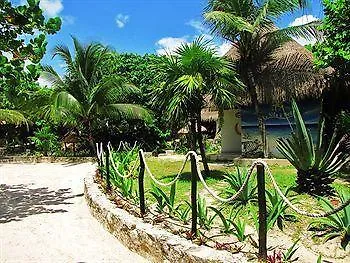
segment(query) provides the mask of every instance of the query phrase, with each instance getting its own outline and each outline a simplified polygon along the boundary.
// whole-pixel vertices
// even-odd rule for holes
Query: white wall
[[[224,121],[223,126],[221,131],[222,147],[222,153],[238,153],[240,154],[242,150],[241,145],[241,118],[238,110],[225,110],[224,113]]]

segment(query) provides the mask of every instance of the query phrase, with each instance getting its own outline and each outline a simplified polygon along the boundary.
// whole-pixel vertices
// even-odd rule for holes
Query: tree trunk
[[[202,156],[202,161],[204,168],[204,172],[205,176],[209,176],[210,170],[209,168],[207,159],[205,151],[205,146],[203,142],[203,137],[201,129],[201,119],[200,114],[198,118],[197,117],[197,122],[198,142],[200,150],[201,158]]]
[[[190,150],[196,152],[197,135],[196,134],[196,121],[195,119],[191,119],[190,122],[189,132],[190,132],[189,136],[190,140]]]
[[[95,154],[96,152],[96,146],[95,146],[93,137],[92,133],[92,129],[90,121],[88,121],[87,124],[88,141],[91,154]]]
[[[265,121],[263,113],[260,108],[259,105],[254,77],[254,76],[251,70],[248,70],[248,74],[247,79],[249,92],[252,100],[252,104],[254,105],[255,112],[257,116],[258,125],[260,134],[261,135],[261,139],[263,151],[263,157],[266,158],[268,157],[267,142],[267,137],[266,130]]]

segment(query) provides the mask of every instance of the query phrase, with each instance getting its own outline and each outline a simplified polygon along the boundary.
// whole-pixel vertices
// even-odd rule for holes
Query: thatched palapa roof
[[[316,71],[313,64],[313,57],[311,52],[304,47],[293,40],[287,42],[272,55],[269,63],[265,64],[259,73],[261,78],[255,80],[258,87],[257,92],[259,103],[264,104],[280,103],[283,102],[288,101],[292,98],[300,99],[309,98],[320,98],[322,91],[326,86],[325,75],[326,71]],[[234,61],[238,61],[240,56],[237,46],[234,45],[225,56],[228,57]],[[241,94],[240,103],[245,105],[251,103],[249,95],[247,93]]]

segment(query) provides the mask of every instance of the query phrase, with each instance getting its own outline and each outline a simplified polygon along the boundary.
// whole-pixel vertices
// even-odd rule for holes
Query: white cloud
[[[318,18],[313,16],[314,15],[303,15],[303,16],[296,18],[291,24],[290,22],[290,26],[297,26],[306,24],[314,21],[319,20]]]
[[[75,24],[75,22],[76,18],[73,16],[67,15],[65,15],[61,17],[62,19],[63,24],[66,25],[71,25]]]
[[[188,25],[194,28],[197,32],[202,33],[208,33],[208,31],[201,21],[193,19],[191,20],[185,24]]]
[[[52,85],[52,83],[48,81],[42,76],[40,76],[37,81],[37,83],[42,87],[46,87],[44,86],[51,87]]]
[[[303,16],[296,18],[293,22],[288,25],[291,26],[297,26],[302,25],[315,21],[319,20],[318,18],[312,15],[303,15]],[[314,38],[307,39],[303,38],[300,38],[292,38],[300,44],[304,46],[310,44],[314,44],[318,41]]]
[[[63,8],[62,0],[41,0],[40,2],[40,6],[43,10],[46,15],[50,17],[52,17],[56,16],[62,11],[64,7]]]
[[[42,10],[43,10],[44,14],[48,16],[48,17],[52,17],[56,16],[62,11],[64,7],[63,6],[62,0],[41,0],[39,5]],[[21,0],[20,3],[20,5],[25,5],[27,4],[27,0]]]
[[[223,56],[231,49],[232,45],[231,43],[227,42],[223,42],[219,47],[218,45],[217,52],[219,56]]]
[[[179,47],[183,44],[186,43],[188,43],[187,38],[187,37],[176,38],[174,37],[166,37],[157,41],[156,45],[158,48],[156,52],[160,55],[164,55],[168,53],[172,53]]]
[[[130,19],[129,15],[118,14],[115,20],[118,28],[123,28],[126,24],[127,23],[128,23]]]

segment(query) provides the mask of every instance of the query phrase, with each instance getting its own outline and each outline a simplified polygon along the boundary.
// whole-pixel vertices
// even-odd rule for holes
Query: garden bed
[[[86,199],[91,212],[102,224],[107,230],[115,236],[126,246],[131,250],[155,262],[162,262],[164,261],[173,262],[248,262],[243,253],[234,254],[224,251],[219,251],[206,246],[201,246],[194,244],[190,241],[173,234],[158,226],[147,223],[123,209],[128,204],[120,201],[119,205],[124,207],[119,209],[117,204],[107,198],[105,194],[95,181],[93,174],[88,174],[84,181],[84,190]]]

